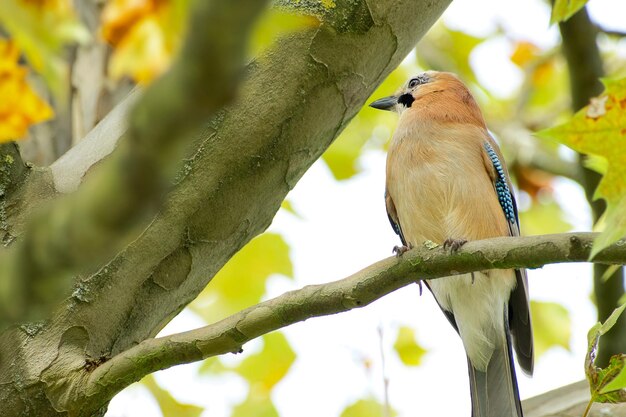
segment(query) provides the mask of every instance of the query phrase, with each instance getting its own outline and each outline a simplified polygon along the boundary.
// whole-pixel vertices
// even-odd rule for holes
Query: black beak
[[[369,106],[377,109],[386,110],[391,110],[397,103],[398,105],[398,97],[394,96],[389,96],[377,100],[369,104]]]

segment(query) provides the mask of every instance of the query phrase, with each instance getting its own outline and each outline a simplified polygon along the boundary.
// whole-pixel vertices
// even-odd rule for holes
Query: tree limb
[[[307,286],[299,290],[289,292],[251,307],[214,324],[190,331],[159,338],[146,340],[114,357],[93,371],[84,387],[83,395],[90,396],[105,393],[110,397],[123,388],[150,373],[180,364],[198,361],[205,358],[226,353],[239,351],[244,343],[264,334],[310,318],[338,313],[362,307],[404,286],[426,279],[433,279],[451,275],[497,268],[502,269],[527,267],[534,268],[553,263],[583,262],[588,260],[595,233],[572,233],[566,234],[509,238],[498,238],[469,242],[456,253],[451,254],[440,247],[434,248],[420,247],[407,252],[401,258],[391,257],[378,262],[344,279],[324,284]],[[594,262],[605,264],[626,263],[626,239],[599,253]]]
[[[75,290],[45,323],[11,328],[0,335],[0,358],[18,358],[14,361],[0,361],[0,411],[3,417],[20,416],[20,410],[42,410],[38,415],[91,416],[107,403],[107,398],[96,395],[78,398],[90,374],[83,369],[87,358],[113,357],[152,337],[205,288],[217,271],[245,244],[268,227],[286,195],[353,117],[378,85],[406,56],[448,5],[451,0],[336,0],[332,2],[282,0],[277,2],[300,13],[317,15],[322,23],[282,38],[248,66],[238,95],[230,105],[203,123],[184,156],[169,155],[182,165],[158,213],[138,236],[95,270],[87,270],[75,278]],[[92,174],[88,172],[87,179],[76,192],[89,185]],[[34,198],[24,204],[35,205],[41,200]],[[109,202],[100,200],[105,214]],[[51,177],[41,182],[51,188]],[[209,3],[232,3],[224,0],[214,0]],[[193,85],[199,90],[207,86]],[[80,256],[81,249],[71,255]],[[141,119],[146,123],[157,121]]]
[[[190,16],[189,34],[178,59],[170,70],[147,89],[130,113],[125,140],[115,154],[93,173],[91,178],[76,193],[55,201],[33,215],[18,242],[0,256],[0,263],[7,266],[0,271],[0,282],[18,281],[23,287],[22,294],[15,294],[3,303],[6,313],[13,312],[12,321],[23,320],[25,312],[41,314],[25,318],[38,319],[45,315],[39,310],[59,300],[74,281],[74,274],[99,264],[120,250],[130,237],[129,233],[137,234],[140,226],[148,222],[160,204],[173,170],[181,161],[176,157],[191,132],[202,122],[233,99],[244,66],[248,37],[257,16],[264,10],[267,0],[232,0],[228,1],[194,1]],[[229,30],[228,36],[223,35],[223,30]],[[20,315],[18,306],[24,307]]]

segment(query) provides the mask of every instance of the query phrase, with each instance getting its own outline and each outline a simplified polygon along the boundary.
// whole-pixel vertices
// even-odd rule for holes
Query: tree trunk
[[[563,53],[567,61],[570,77],[573,110],[577,111],[586,106],[591,98],[600,95],[603,89],[600,79],[604,74],[601,56],[596,42],[597,30],[590,20],[585,7],[568,20],[559,24],[562,40]],[[594,264],[593,275],[595,302],[598,310],[598,320],[604,322],[618,305],[618,302],[624,293],[623,268],[617,269],[609,279],[605,280],[604,276],[608,268],[606,265]],[[626,352],[626,316],[622,316],[611,330],[602,339],[597,360],[598,365],[603,366],[607,365],[611,356],[615,354]],[[591,208],[593,223],[597,222],[607,208],[604,200],[600,199],[594,201],[593,196],[602,176],[584,165],[584,156],[579,154],[579,163],[582,173],[582,185]]]

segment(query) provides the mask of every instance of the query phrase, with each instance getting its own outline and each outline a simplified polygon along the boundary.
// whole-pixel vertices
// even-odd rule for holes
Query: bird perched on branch
[[[404,245],[393,250],[398,254],[430,240],[456,252],[466,241],[501,236],[519,236],[519,225],[516,204],[508,174],[498,146],[488,132],[482,113],[468,89],[453,73],[429,71],[411,78],[395,95],[374,101],[370,106],[379,109],[396,111],[399,115],[399,121],[388,151],[385,201],[389,220]],[[521,368],[530,375],[533,370],[533,344],[528,299],[526,270],[490,270],[426,281],[442,310],[461,337],[468,360],[473,417],[522,417],[522,413],[512,355],[513,346]]]

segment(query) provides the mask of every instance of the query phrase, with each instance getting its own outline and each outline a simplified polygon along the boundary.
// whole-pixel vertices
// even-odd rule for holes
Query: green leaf
[[[626,307],[626,303],[614,310],[610,317],[603,323],[598,322],[588,331],[588,348],[585,363],[585,373],[590,386],[591,396],[591,402],[626,402],[626,377],[624,369],[626,362],[626,354],[613,355],[610,359],[609,364],[606,368],[600,368],[595,365],[595,361],[600,337],[608,332],[614,325]]]
[[[614,355],[610,358],[610,362],[607,368],[608,372],[613,378],[603,387],[599,390],[600,394],[604,394],[619,390],[626,388],[626,355],[622,354],[620,355]]]
[[[403,325],[399,330],[396,340],[394,344],[394,348],[403,363],[408,366],[416,366],[420,365],[422,358],[427,351],[416,342],[414,330]]]
[[[274,332],[267,335],[263,336],[264,345],[262,350],[258,353],[248,357],[233,369],[246,379],[255,390],[261,389],[268,392],[286,375],[295,360],[296,356],[284,335],[279,332]]]
[[[283,209],[296,217],[300,219],[302,219],[302,217],[293,207],[290,201],[286,199],[281,203],[281,209]]]
[[[279,417],[279,415],[273,404],[269,395],[255,395],[254,393],[250,393],[244,402],[241,403],[234,407],[231,417]]]
[[[258,56],[280,37],[295,32],[310,28],[319,27],[320,21],[314,16],[298,14],[276,8],[269,8],[263,14],[258,21],[253,31],[250,41],[251,55]]]
[[[353,119],[340,135],[324,153],[322,157],[337,180],[343,180],[348,179],[359,172],[357,161],[362,152],[364,146],[370,139],[374,146],[382,146],[391,137],[391,133],[397,122],[397,115],[393,112],[377,110],[365,105]],[[367,103],[379,98],[391,95],[417,70],[414,66],[402,65],[392,72],[387,78],[376,90],[368,100]]]
[[[591,259],[601,250],[620,239],[626,235],[626,110],[626,78],[613,80],[609,79],[603,80],[605,91],[602,96],[591,100],[591,104],[575,114],[568,123],[538,132],[538,136],[553,139],[568,146],[581,153],[597,155],[606,158],[608,165],[607,169],[595,192],[594,198],[603,198],[607,204],[607,208],[605,220],[605,229],[594,243],[591,254]]]
[[[616,264],[614,265],[609,265],[603,274],[601,278],[602,282],[606,282],[607,281],[613,276],[615,272],[622,268],[622,265]]]
[[[289,278],[293,278],[293,269],[289,254],[289,247],[280,235],[269,233],[265,233],[251,241],[243,248],[220,270],[207,287],[189,307],[210,323],[235,313],[245,308],[258,303],[265,292],[265,285],[268,278],[273,274],[281,274]]]
[[[427,68],[444,71],[450,71],[456,73],[465,81],[471,83],[477,83],[476,77],[470,63],[470,56],[475,47],[482,43],[486,38],[475,37],[464,32],[450,29],[442,23],[440,23],[431,28],[426,36],[420,42],[417,47],[417,53],[421,66]]]
[[[532,300],[530,304],[533,327],[535,355],[538,357],[554,346],[560,346],[570,351],[571,325],[571,320],[568,310],[563,306],[559,304],[551,302],[542,302]]]
[[[570,17],[583,7],[584,7],[588,0],[555,0],[552,8],[552,12],[550,22],[551,25],[559,22],[568,20]]]
[[[164,417],[199,417],[204,410],[203,408],[195,405],[180,403],[167,391],[160,387],[152,375],[148,375],[142,379],[141,383],[149,390],[156,400]]]
[[[548,202],[544,202],[534,201],[527,211],[520,212],[520,222],[523,226],[522,231],[524,235],[537,235],[551,233],[561,233],[571,230],[572,226],[568,222],[564,220],[564,214],[559,204],[553,199]]]
[[[238,365],[231,368],[249,382],[250,386],[249,394],[245,401],[234,408],[232,417],[278,417],[278,414],[271,400],[270,394],[272,389],[287,373],[295,360],[296,356],[284,335],[278,331],[263,336],[264,345],[261,351],[246,358]]]
[[[374,398],[367,398],[365,399],[361,399],[350,405],[341,413],[340,417],[392,417],[398,414],[393,410],[390,410],[390,413],[384,413],[384,407],[386,407]]]

